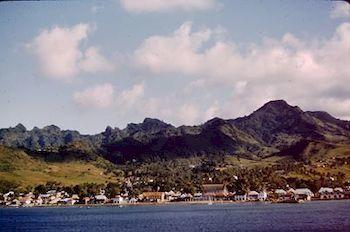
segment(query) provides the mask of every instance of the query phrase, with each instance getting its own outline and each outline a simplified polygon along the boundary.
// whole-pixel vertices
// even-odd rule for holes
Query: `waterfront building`
[[[294,191],[294,196],[296,200],[309,200],[307,201],[311,200],[311,199],[314,195],[310,189],[306,188],[299,188]]]
[[[222,200],[228,198],[230,195],[225,185],[223,184],[205,184],[202,186],[203,192],[203,199],[220,200]]]
[[[142,192],[144,193],[140,194],[139,199],[146,202],[158,202],[160,203],[165,201],[165,192]]]

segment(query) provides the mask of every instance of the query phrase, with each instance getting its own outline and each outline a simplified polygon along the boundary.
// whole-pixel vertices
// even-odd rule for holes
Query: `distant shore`
[[[133,206],[153,206],[176,205],[207,205],[230,204],[237,204],[241,205],[248,204],[296,204],[294,203],[288,203],[272,201],[232,201],[226,200],[224,201],[196,201],[162,202],[147,202],[129,203],[125,203],[117,204],[113,203],[97,204],[83,204],[67,205],[61,204],[63,205],[47,205],[25,206],[6,206],[2,205],[0,208],[81,208],[104,207],[120,207],[118,208]],[[315,202],[320,201],[318,202],[333,201],[346,201],[350,200],[350,199],[336,199],[324,200],[316,199],[309,201],[304,201],[304,203],[309,202]]]

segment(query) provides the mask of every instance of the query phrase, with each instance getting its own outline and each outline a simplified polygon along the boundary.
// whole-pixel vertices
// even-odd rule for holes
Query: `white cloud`
[[[134,57],[136,64],[156,74],[180,74],[194,79],[184,91],[190,92],[190,88],[207,87],[232,88],[232,95],[226,103],[222,103],[220,115],[227,117],[240,116],[251,112],[268,100],[277,99],[285,99],[293,104],[297,104],[309,109],[313,106],[320,105],[319,109],[328,110],[332,113],[348,118],[350,114],[346,107],[350,98],[350,93],[345,90],[350,88],[349,76],[350,72],[350,23],[341,24],[330,38],[321,40],[313,39],[301,39],[288,32],[281,39],[266,38],[259,44],[252,44],[246,49],[242,49],[233,41],[227,41],[216,37],[217,30],[206,28],[193,32],[191,22],[186,22],[171,34],[167,36],[158,35],[150,37],[143,42],[134,53]],[[328,102],[324,99],[335,99],[339,103],[332,107],[328,104],[322,107],[322,102]],[[193,121],[194,116],[190,116],[188,122]]]
[[[340,2],[336,2],[333,4],[332,5],[332,9],[330,13],[330,17],[333,18],[345,18],[350,17],[350,4],[344,1]]]
[[[177,114],[177,122],[181,124],[185,124],[192,125],[198,123],[199,115],[200,117],[199,110],[196,105],[185,103],[187,104],[185,104],[179,108],[179,110]]]
[[[218,6],[217,0],[149,0],[145,1],[141,0],[119,0],[123,8],[130,12],[140,13],[143,12],[163,12],[173,10],[183,10],[187,11],[200,10],[205,10],[212,9]]]
[[[179,72],[191,75],[196,73],[202,66],[200,55],[197,54],[197,50],[201,47],[204,42],[208,41],[213,31],[209,29],[206,29],[195,33],[191,33],[192,22],[184,22],[170,37],[158,36],[153,36],[145,40],[139,48],[135,52],[135,57],[137,65],[145,66],[155,73],[170,72]]]
[[[220,107],[219,106],[218,102],[216,102],[208,108],[204,113],[204,118],[201,119],[204,121],[206,121],[211,119],[215,117],[218,117],[221,111]]]
[[[89,47],[84,53],[84,58],[79,64],[79,68],[84,71],[86,72],[95,73],[101,71],[112,72],[115,68],[115,66],[111,63],[104,57],[100,54],[98,49],[94,47]]]
[[[112,84],[106,83],[107,84],[98,85],[91,87],[79,92],[77,92],[73,95],[74,101],[77,105],[83,108],[99,108],[114,107],[120,111],[124,113],[128,111],[133,108],[136,103],[137,107],[144,106],[144,102],[142,98],[144,94],[144,84],[142,83],[133,85],[131,88],[120,91],[116,91]]]
[[[80,48],[81,43],[87,38],[92,29],[90,25],[81,23],[69,28],[70,27],[60,27],[56,26],[50,29],[45,29],[28,44],[26,45],[32,53],[36,55],[38,66],[38,70],[40,74],[46,77],[59,80],[70,81],[82,71],[88,72],[109,71],[113,70],[113,65],[104,58],[95,47],[91,47],[84,51]]]
[[[76,92],[73,97],[74,97],[74,99],[75,103],[82,107],[87,108],[93,107],[96,108],[106,108],[112,106],[114,101],[114,88],[111,84],[107,83],[106,84],[98,85],[95,86],[87,89],[80,92]]]
[[[124,104],[125,105],[130,106],[136,103],[136,101],[140,99],[143,96],[144,92],[144,84],[136,84],[130,89],[126,90],[122,92],[120,97],[117,98],[120,100],[120,104]]]

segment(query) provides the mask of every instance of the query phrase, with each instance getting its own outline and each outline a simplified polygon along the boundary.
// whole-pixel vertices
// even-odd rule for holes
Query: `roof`
[[[282,189],[276,189],[275,192],[276,194],[280,194],[284,195],[288,193],[284,190]]]
[[[328,187],[321,187],[318,192],[321,193],[333,193],[333,189]]]
[[[203,193],[214,192],[221,191],[225,190],[225,185],[223,184],[205,184],[201,187],[203,188]]]
[[[250,195],[259,195],[259,193],[255,191],[251,191],[247,194]]]
[[[343,188],[339,187],[333,189],[335,190],[333,191],[338,192],[344,192]]]
[[[162,195],[163,197],[165,193],[163,192],[144,192],[141,194],[142,198],[162,198]]]
[[[311,192],[311,190],[307,188],[300,188],[295,190],[295,194],[300,195],[307,195],[311,196],[315,195]]]
[[[101,195],[96,195],[95,198],[97,200],[107,200],[107,197],[104,195],[103,195],[99,194]]]

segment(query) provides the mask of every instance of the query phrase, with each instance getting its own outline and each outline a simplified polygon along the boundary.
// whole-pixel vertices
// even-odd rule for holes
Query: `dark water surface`
[[[76,207],[48,208],[0,208],[0,231],[146,231],[251,231],[350,231],[350,201],[324,201],[322,202],[310,202],[302,204],[280,204],[258,203],[244,203],[201,205],[169,205],[149,206],[103,207],[80,208]]]

